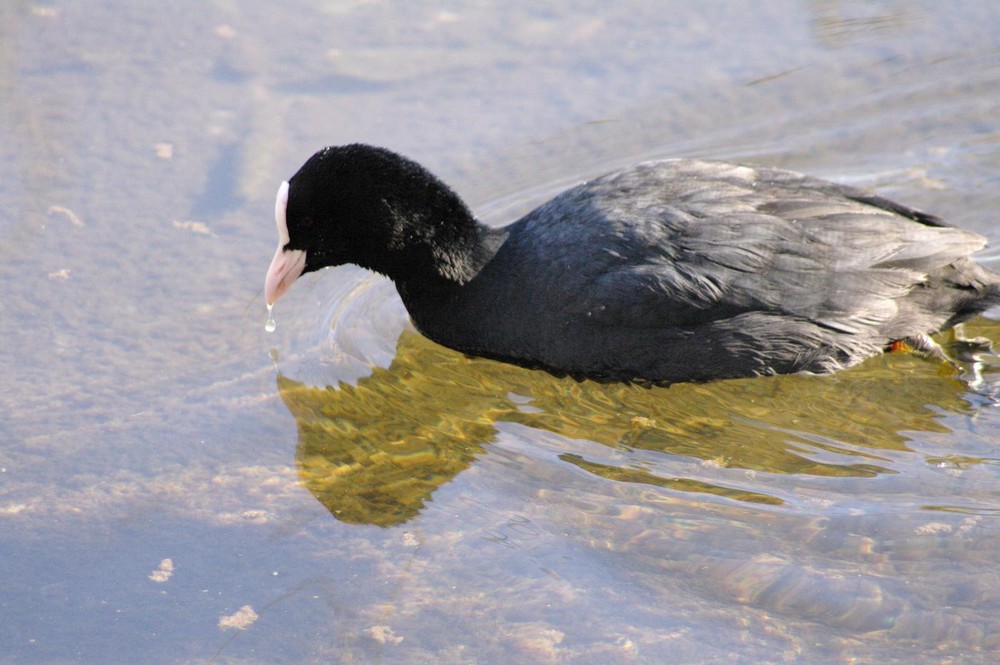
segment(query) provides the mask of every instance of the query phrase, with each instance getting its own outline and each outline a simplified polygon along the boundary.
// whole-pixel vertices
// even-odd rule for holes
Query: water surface
[[[657,388],[583,383],[448,352],[415,334],[390,283],[347,266],[305,278],[278,304],[276,334],[264,333],[263,277],[274,245],[273,192],[318,146],[359,140],[385,145],[420,160],[454,186],[489,224],[504,224],[569,184],[642,158],[696,156],[782,166],[875,189],[990,237],[985,260],[1000,268],[1000,27],[993,2],[778,0],[754,3],[547,3],[545,7],[459,2],[148,3],[10,3],[0,10],[0,361],[0,389],[0,658],[5,662],[682,663],[992,663],[1000,657],[1000,493],[996,364],[955,370],[898,353],[830,377],[792,376]],[[999,322],[984,317],[968,332],[1000,339]]]

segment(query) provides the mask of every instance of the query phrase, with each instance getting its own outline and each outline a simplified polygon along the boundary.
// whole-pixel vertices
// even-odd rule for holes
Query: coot
[[[278,191],[276,210],[279,244],[266,277],[265,300],[271,306],[302,273],[351,262],[391,278],[416,327],[428,338],[458,351],[581,378],[661,384],[797,372],[827,373],[856,364],[902,339],[924,348],[934,344],[927,337],[1000,303],[1000,278],[968,257],[985,245],[985,238],[866,191],[783,170],[688,159],[671,159],[642,163],[575,186],[504,228],[490,228],[477,221],[460,197],[421,165],[386,149],[356,144],[320,149]]]

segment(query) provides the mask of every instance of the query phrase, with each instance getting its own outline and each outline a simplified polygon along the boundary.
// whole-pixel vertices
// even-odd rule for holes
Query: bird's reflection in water
[[[561,461],[616,482],[641,483],[671,491],[707,493],[759,504],[784,503],[769,482],[770,474],[863,478],[895,473],[894,455],[909,452],[907,432],[947,432],[941,413],[970,411],[969,388],[950,367],[905,354],[891,354],[834,376],[782,376],[652,388],[629,385],[582,382],[454,353],[407,329],[400,338],[394,362],[351,385],[322,388],[311,387],[279,375],[277,388],[298,426],[297,464],[302,482],[337,519],[345,523],[393,526],[417,516],[436,489],[473,464],[495,438],[497,423],[512,422],[572,439],[584,439],[608,446],[608,457],[597,460],[574,453],[561,455]],[[727,482],[724,473],[744,469],[739,483]],[[988,332],[997,335],[999,324],[987,320]]]

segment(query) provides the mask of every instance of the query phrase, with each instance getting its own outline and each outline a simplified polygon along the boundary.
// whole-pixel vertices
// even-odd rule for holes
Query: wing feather
[[[935,218],[894,204],[888,209],[877,205],[885,200],[848,187],[782,171],[688,161],[674,170],[659,167],[654,178],[648,172],[627,172],[590,184],[591,199],[572,201],[578,213],[589,205],[586,222],[592,233],[598,228],[608,262],[591,283],[581,284],[575,313],[596,325],[628,325],[640,328],[692,327],[752,312],[773,313],[851,334],[882,325],[899,314],[898,301],[932,273],[982,247],[986,241],[977,234],[946,226]],[[684,179],[698,176],[699,188],[684,188]]]

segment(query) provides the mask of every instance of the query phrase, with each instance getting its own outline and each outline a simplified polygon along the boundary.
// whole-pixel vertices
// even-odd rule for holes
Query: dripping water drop
[[[268,317],[264,327],[265,331],[269,333],[273,333],[276,328],[276,323],[273,317],[272,311],[273,309],[273,303],[266,305]]]

